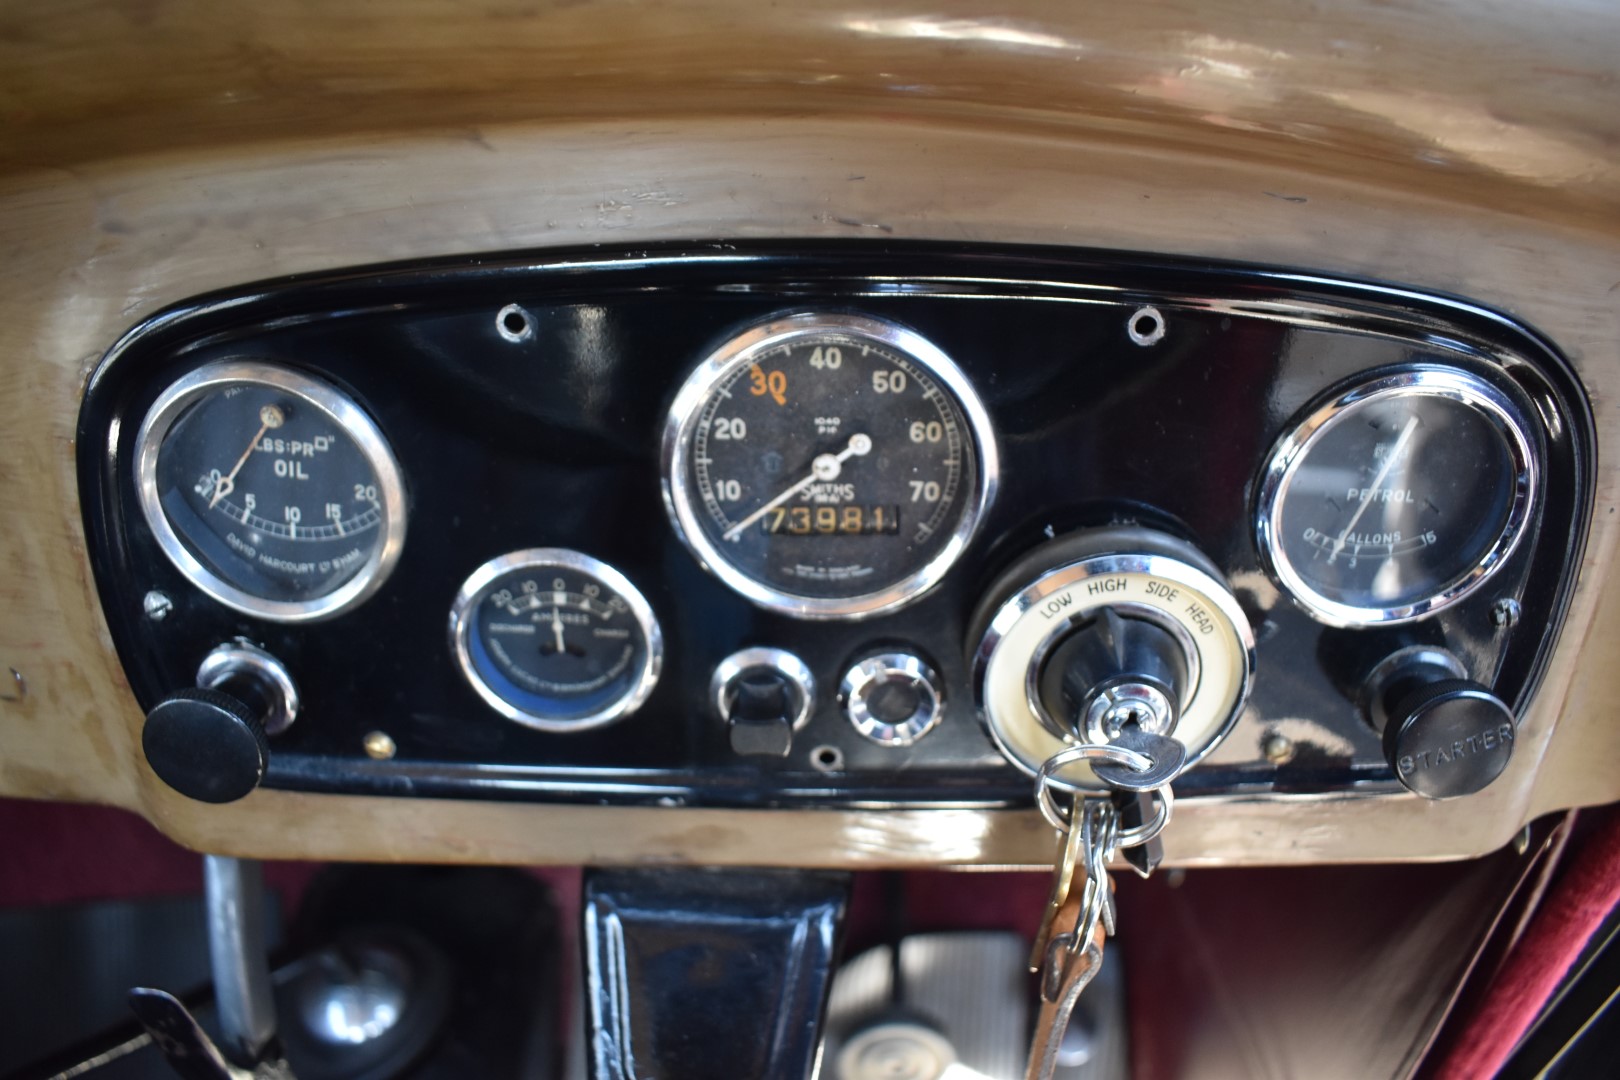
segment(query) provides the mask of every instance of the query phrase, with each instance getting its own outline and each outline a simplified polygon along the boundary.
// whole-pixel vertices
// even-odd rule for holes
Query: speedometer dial
[[[888,322],[850,315],[801,314],[759,326],[725,344],[698,367],[677,395],[665,429],[663,460],[666,503],[680,537],[709,569],[754,603],[804,618],[861,617],[900,607],[933,586],[965,549],[995,488],[998,458],[987,414],[963,374],[943,352],[916,334]]]

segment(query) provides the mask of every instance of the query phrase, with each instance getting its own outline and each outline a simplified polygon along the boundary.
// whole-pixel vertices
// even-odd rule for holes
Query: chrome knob
[[[870,656],[857,663],[846,673],[840,688],[840,701],[850,722],[861,735],[884,746],[895,747],[910,746],[938,725],[943,715],[945,700],[944,690],[935,671],[917,656],[894,651]]]

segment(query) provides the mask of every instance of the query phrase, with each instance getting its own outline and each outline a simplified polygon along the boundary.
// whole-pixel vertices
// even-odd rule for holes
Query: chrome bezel
[[[666,511],[678,537],[703,567],[755,605],[804,620],[861,619],[899,609],[932,589],[958,560],[976,532],[999,484],[999,458],[990,418],[968,379],[945,353],[922,336],[893,323],[866,316],[809,312],[778,318],[733,337],[698,365],[677,393],[669,411],[662,436],[662,488]],[[883,589],[848,597],[808,597],[767,585],[733,564],[707,533],[700,510],[694,506],[689,476],[692,442],[701,411],[717,387],[738,368],[753,362],[760,354],[794,341],[828,332],[866,338],[902,354],[925,369],[953,399],[968,428],[977,479],[944,546],[915,572]]]
[[[230,609],[273,622],[303,623],[329,619],[361,603],[378,590],[393,570],[403,548],[408,513],[401,470],[379,428],[361,408],[329,383],[279,365],[251,360],[223,360],[204,365],[171,384],[150,407],[135,442],[136,488],[143,516],[165,555],[196,588]],[[163,511],[156,481],[158,458],[169,429],[187,409],[209,395],[235,385],[270,387],[295,396],[333,420],[361,451],[376,479],[383,518],[378,541],[357,574],[329,593],[308,601],[281,601],[262,598],[224,580],[195,557]]]
[[[799,730],[809,722],[815,705],[816,683],[813,673],[806,663],[795,654],[779,648],[759,646],[743,649],[723,659],[716,667],[711,677],[709,689],[710,700],[722,722],[730,724],[730,710],[725,701],[725,691],[728,684],[749,669],[760,667],[772,668],[795,684],[801,692],[801,703],[791,722],[792,730]]]
[[[909,747],[933,730],[942,720],[946,704],[944,690],[935,671],[921,659],[908,653],[887,652],[869,656],[854,664],[845,674],[840,686],[839,697],[849,721],[857,732],[872,742],[891,748]],[[884,678],[894,676],[908,678],[921,690],[917,709],[910,717],[898,722],[885,722],[872,715],[866,703],[866,689]]]
[[[1419,366],[1361,382],[1317,405],[1278,442],[1269,456],[1258,494],[1255,525],[1257,545],[1266,570],[1288,595],[1314,618],[1330,626],[1348,628],[1408,623],[1450,607],[1478,589],[1501,567],[1520,543],[1538,492],[1539,458],[1525,411],[1510,396],[1482,378],[1464,370],[1434,366]],[[1387,607],[1352,605],[1331,599],[1314,589],[1289,559],[1280,539],[1280,516],[1294,477],[1324,433],[1371,403],[1398,397],[1435,397],[1460,403],[1482,414],[1504,440],[1513,463],[1515,489],[1507,518],[1497,539],[1477,561],[1428,594],[1401,605]]]
[[[517,551],[491,559],[473,572],[458,590],[449,615],[450,646],[463,676],[486,704],[505,718],[534,729],[556,733],[583,731],[601,727],[625,718],[640,707],[652,693],[661,674],[664,649],[661,629],[649,602],[625,575],[606,563],[577,551],[558,548],[536,548]],[[609,706],[581,717],[558,718],[524,711],[509,702],[484,680],[471,659],[469,641],[473,624],[472,613],[498,580],[513,572],[547,567],[562,568],[591,577],[625,601],[644,635],[646,654],[628,690]]]
[[[300,695],[288,669],[277,657],[243,639],[219,645],[207,654],[199,666],[195,680],[198,687],[213,689],[236,675],[247,675],[262,681],[271,691],[271,706],[263,721],[266,734],[273,736],[285,732],[297,718],[301,707]]]

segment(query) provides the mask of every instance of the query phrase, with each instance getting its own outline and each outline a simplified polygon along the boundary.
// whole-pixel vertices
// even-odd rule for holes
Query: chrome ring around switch
[[[730,723],[732,702],[728,690],[745,674],[754,669],[769,669],[782,676],[799,690],[800,704],[792,720],[792,728],[797,731],[808,722],[813,711],[816,689],[814,676],[804,661],[794,654],[774,647],[749,647],[732,654],[717,665],[710,681],[710,697],[721,720]]]
[[[272,654],[244,640],[238,640],[220,645],[210,651],[200,664],[196,676],[197,686],[206,689],[216,689],[233,677],[244,675],[256,679],[273,692],[268,695],[269,711],[262,720],[266,735],[277,735],[287,730],[297,717],[300,707],[300,698],[296,685],[284,664]]]
[[[911,746],[939,724],[943,714],[945,701],[943,688],[935,671],[922,660],[912,654],[895,652],[872,655],[858,662],[846,674],[840,687],[840,701],[850,722],[860,734],[878,744],[890,747]],[[880,691],[897,684],[916,696],[909,715],[885,716],[882,710],[874,709],[873,697]]]

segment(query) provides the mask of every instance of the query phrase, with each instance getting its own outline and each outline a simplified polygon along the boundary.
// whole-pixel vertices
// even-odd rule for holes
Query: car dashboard
[[[621,19],[574,8],[535,21],[430,5],[392,24],[343,15],[318,34],[281,6],[224,27],[179,4],[141,20],[112,5],[88,19],[23,14],[7,77],[16,123],[5,143],[5,610],[0,622],[0,791],[126,807],[189,847],[243,856],[492,862],[1038,866],[1051,862],[1051,831],[1035,807],[1031,762],[1058,745],[1041,687],[986,706],[982,655],[998,612],[1054,570],[1110,555],[1152,556],[1194,570],[1219,616],[1230,694],[1205,702],[1166,855],[1184,866],[1454,858],[1495,849],[1544,812],[1612,801],[1614,597],[1615,172],[1608,16],[1581,8],[1454,21],[1446,5],[1402,15],[1335,6],[1307,29],[1266,10],[1216,4],[1184,24],[1120,12],[1083,27],[1037,4],[1021,16],[746,13],[730,4]],[[379,561],[317,618],[266,617],[207,584],[141,508],[140,432],[162,396],[214,363],[292,375],[354,407],[399,468]],[[788,319],[907,341],[889,372],[929,371],[942,406],[869,436],[890,457],[935,429],[951,451],[914,476],[868,469],[883,489],[800,516],[779,505],[728,541],[722,486],[757,511],[773,499],[761,475],[704,474],[668,463],[716,395],[678,412],[682,383],[751,332]],[[1325,518],[1268,541],[1268,471],[1357,393],[1430,373],[1453,388],[1486,451],[1474,535],[1454,546]],[[628,620],[637,686],[597,708],[525,697],[490,657],[458,659],[451,613],[481,566],[533,551],[569,551],[613,572],[550,591],[633,588],[661,633],[656,681],[649,620]],[[272,656],[302,695],[298,719],[268,738],[261,784],[233,803],[197,801],[158,778],[142,745],[148,710],[196,681],[210,653],[237,644]],[[1463,799],[1414,798],[1382,741],[1366,681],[1388,655],[1430,647],[1434,673],[1475,684],[1513,716],[1513,749],[1494,782]],[[1325,543],[1419,544],[1377,603],[1314,574]],[[939,484],[946,531],[885,565],[815,553],[888,544],[884,513],[911,529],[911,484]],[[803,662],[812,695],[784,659],[729,727],[713,679],[726,660],[756,647]],[[796,371],[766,362],[745,423],[796,408],[810,359]],[[812,422],[781,448],[785,481],[852,444]],[[802,552],[796,579],[729,551],[771,528]],[[848,707],[896,665],[919,677],[858,725]],[[1407,492],[1373,470],[1354,490],[1394,522]],[[904,602],[875,601],[836,568],[886,577]],[[240,448],[184,464],[229,475]],[[272,507],[321,518],[341,497]],[[1437,59],[1413,43],[1444,32],[1457,46]],[[556,604],[522,632],[557,637]],[[877,457],[839,460],[847,484]],[[754,43],[741,57],[714,19]],[[845,613],[804,619],[806,598]],[[224,424],[246,448],[259,425]]]
[[[0,895],[73,919],[53,865],[101,875],[109,895],[190,890],[201,858],[223,1010],[267,950],[236,916],[267,878],[298,904],[308,957],[367,919],[417,927],[394,952],[433,976],[432,933],[468,931],[485,1026],[524,1034],[525,993],[583,967],[571,1016],[595,1019],[568,1076],[658,1060],[670,1075],[852,1075],[845,1053],[903,1001],[908,965],[957,964],[909,984],[1003,1023],[1001,1077],[1053,1031],[1054,979],[1089,979],[1078,943],[1120,933],[1085,999],[1142,1076],[1474,1074],[1500,1066],[1534,1018],[1505,1016],[1521,983],[1571,1002],[1613,903],[1619,794],[1620,447],[1620,16],[1600,5],[1296,4],[826,6],[442,3],[217,6],[168,1],[20,7],[0,14],[0,784],[9,860]],[[265,1066],[275,1022],[236,1023],[238,1065]],[[1071,959],[1027,955],[1064,919]],[[128,934],[104,952],[185,952]],[[419,1055],[443,1024],[408,1022]]]
[[[1590,513],[1593,436],[1579,379],[1530,328],[1451,298],[1268,269],[1069,251],[914,244],[736,243],[494,257],[273,282],[161,312],[122,338],[93,375],[77,438],[92,563],[131,690],[148,712],[142,749],[161,780],[197,801],[224,803],[265,788],[329,794],[664,807],[902,810],[1026,808],[1043,762],[1126,716],[1186,749],[1175,783],[1182,799],[1472,796],[1512,762],[1517,725],[1554,649]],[[196,695],[256,678],[277,695],[264,742],[235,765],[242,725]]]

